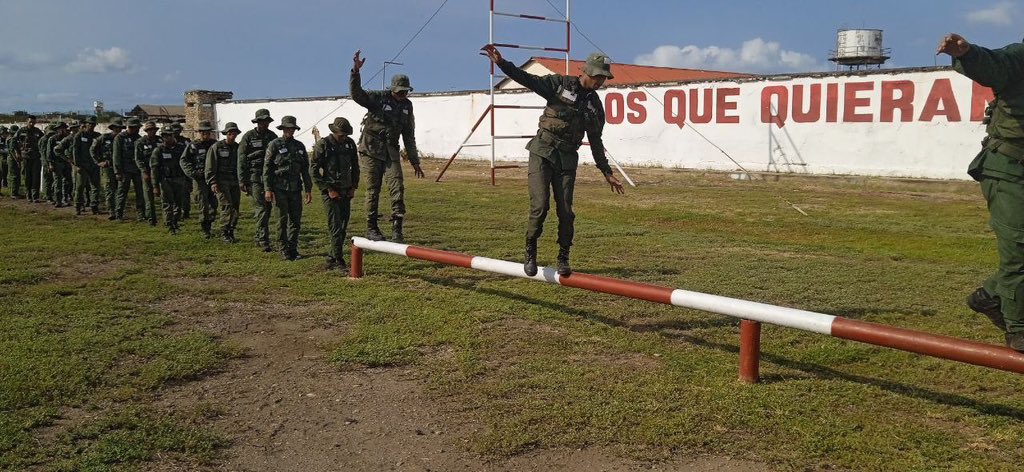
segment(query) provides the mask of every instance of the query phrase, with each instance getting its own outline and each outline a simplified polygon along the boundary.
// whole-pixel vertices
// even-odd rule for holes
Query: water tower
[[[839,29],[837,35],[837,48],[830,52],[829,61],[837,63],[837,68],[846,67],[850,70],[861,69],[879,68],[890,58],[891,50],[883,47],[883,31],[878,29]]]

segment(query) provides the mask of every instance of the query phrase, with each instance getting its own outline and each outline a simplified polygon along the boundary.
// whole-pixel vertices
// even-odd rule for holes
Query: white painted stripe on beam
[[[677,289],[672,292],[671,300],[673,305],[721,314],[734,317],[814,332],[820,334],[831,335],[831,326],[836,316],[743,300]]]
[[[392,254],[403,256],[407,255],[406,251],[409,245],[396,243],[385,241],[372,241],[368,239],[360,237],[352,237],[352,244],[359,248]]]
[[[559,284],[559,276],[554,268],[538,267],[538,273],[532,277],[526,275],[522,263],[517,263],[501,260],[482,257],[477,256],[472,259],[471,266],[474,269],[510,276],[531,279],[555,284]]]

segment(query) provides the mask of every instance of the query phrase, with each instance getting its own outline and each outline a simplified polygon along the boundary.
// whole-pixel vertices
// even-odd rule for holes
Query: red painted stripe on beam
[[[832,324],[832,336],[951,360],[1013,372],[1024,374],[1024,354],[1005,347],[975,342],[951,337],[932,334],[901,328],[837,317]]]
[[[408,246],[406,253],[407,257],[435,262],[467,268],[472,268],[471,263],[473,256],[458,253],[413,246]]]
[[[669,288],[586,274],[580,273],[574,273],[567,277],[560,277],[559,281],[560,285],[623,296],[665,304],[671,304],[671,295],[674,290]]]

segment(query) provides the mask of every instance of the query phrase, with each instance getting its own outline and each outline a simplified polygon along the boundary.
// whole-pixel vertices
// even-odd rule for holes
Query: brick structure
[[[197,132],[195,131],[200,121],[207,120],[213,122],[216,127],[216,118],[213,105],[218,102],[232,99],[233,93],[228,91],[191,90],[184,93],[185,103],[185,134],[193,139],[197,139]]]

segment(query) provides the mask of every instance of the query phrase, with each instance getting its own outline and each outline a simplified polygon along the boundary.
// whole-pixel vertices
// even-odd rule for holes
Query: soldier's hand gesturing
[[[611,187],[612,191],[618,194],[624,195],[625,191],[623,186],[614,175],[609,174],[605,176],[606,181]]]
[[[480,54],[486,55],[492,62],[496,64],[502,60],[502,55],[493,44],[489,44],[482,47],[481,50],[484,51]]]
[[[365,58],[360,58],[361,50],[357,50],[353,57],[353,71],[358,72],[364,64],[366,60]]]
[[[274,193],[270,191],[265,191],[264,196],[265,201],[269,203],[273,203],[274,201]]]
[[[954,33],[950,33],[941,40],[936,50],[936,54],[944,53],[956,58],[962,57],[964,55],[970,50],[970,43],[964,38],[958,34]]]
[[[422,170],[420,165],[418,164],[413,164],[414,172],[415,176],[418,178],[424,178],[425,174]]]
[[[315,141],[319,141],[321,139],[321,135],[320,132],[316,126],[311,127],[311,133],[313,136]]]
[[[310,192],[305,192],[305,202],[306,204],[310,204],[312,201],[312,193]]]
[[[214,193],[220,193],[219,188],[217,183],[211,185],[211,191]]]

